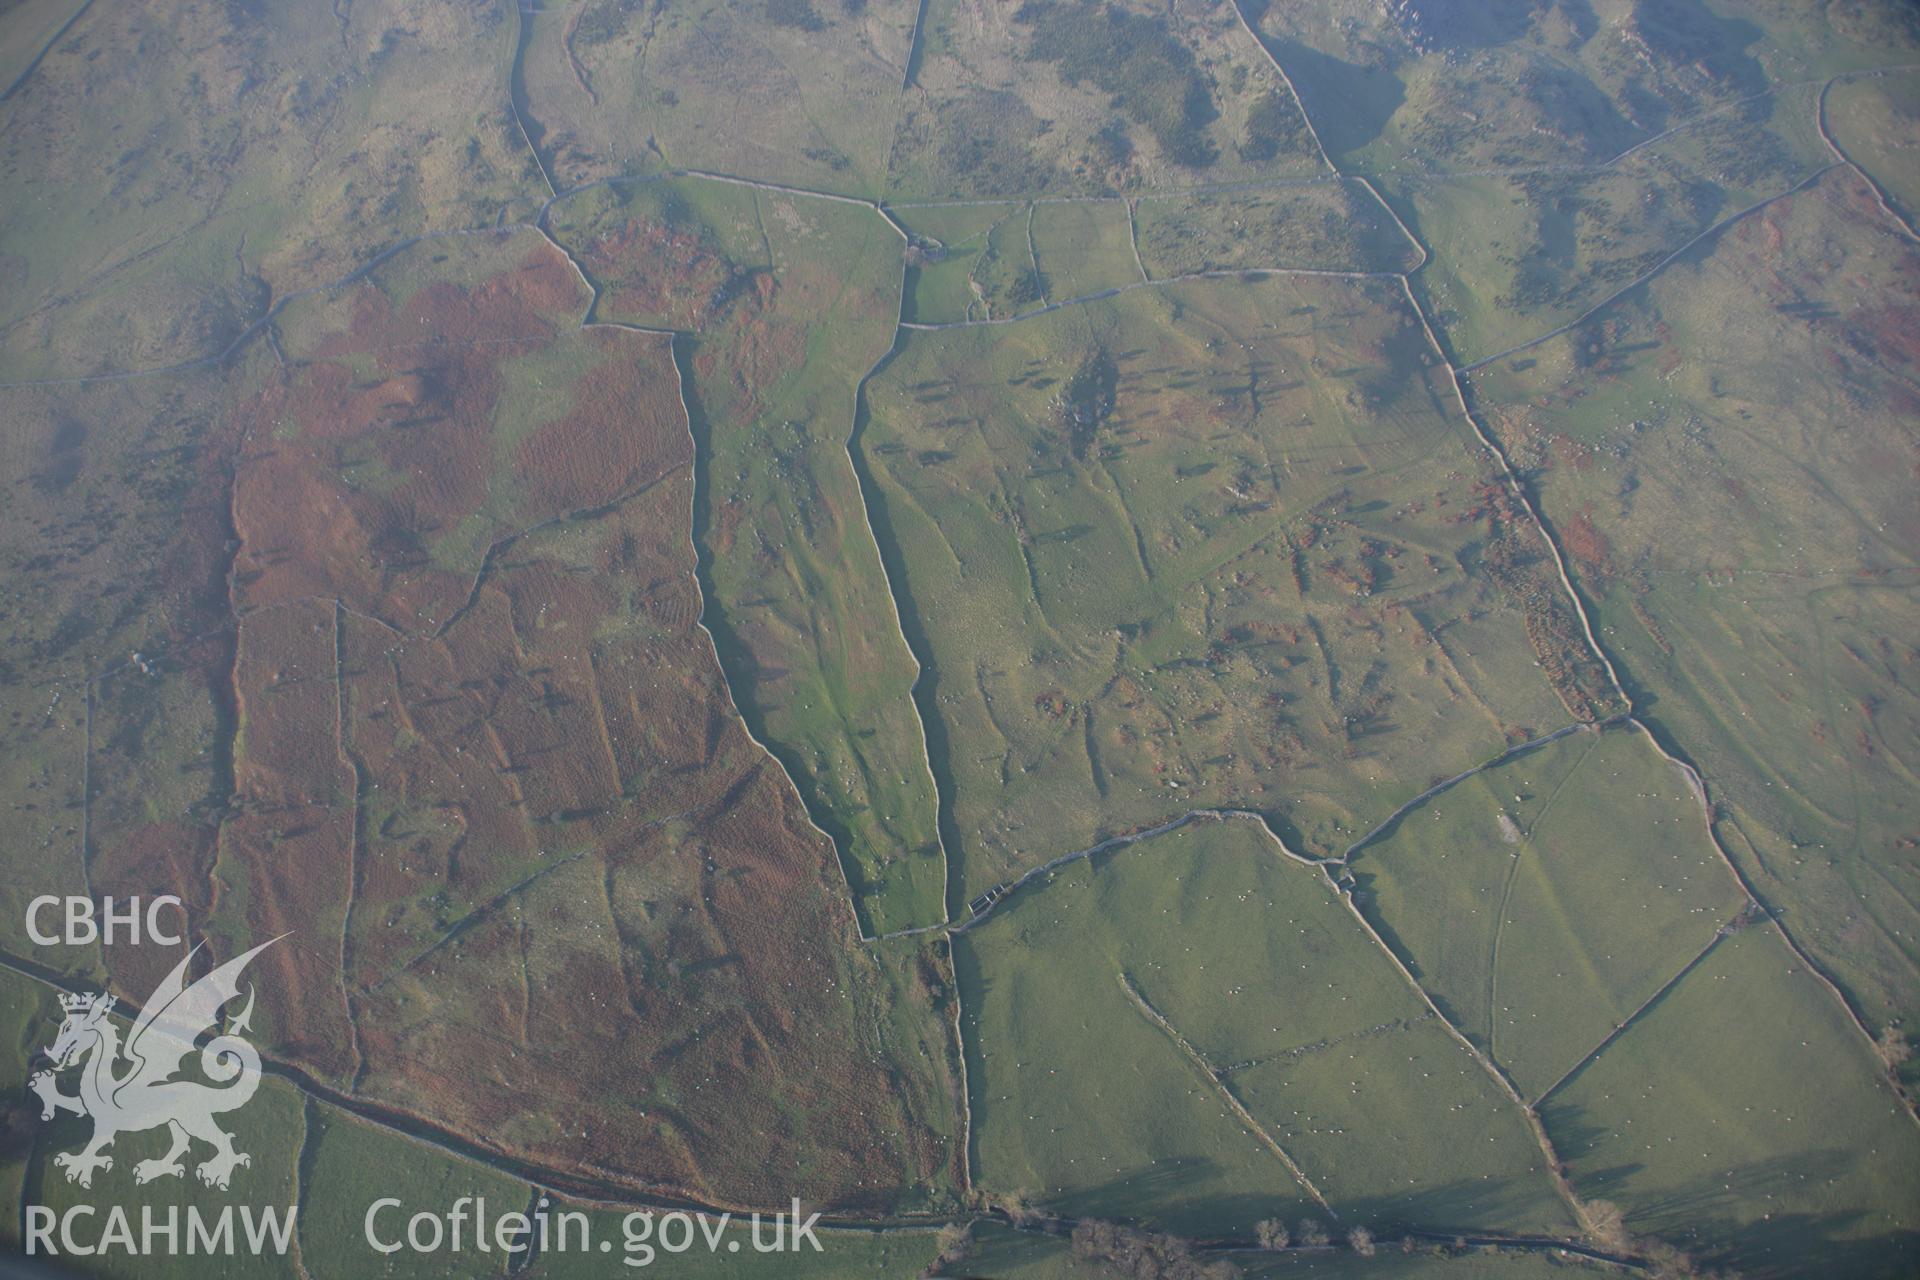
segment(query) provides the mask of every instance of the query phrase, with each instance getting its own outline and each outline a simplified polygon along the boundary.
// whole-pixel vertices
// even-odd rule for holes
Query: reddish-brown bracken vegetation
[[[896,993],[859,949],[829,843],[811,828],[785,777],[746,734],[703,629],[690,532],[693,447],[667,337],[578,325],[585,296],[556,250],[542,244],[523,256],[494,254],[492,271],[400,289],[381,278],[358,284],[344,306],[288,321],[290,360],[238,409],[232,485],[235,751],[232,805],[219,834],[213,932],[231,942],[292,934],[264,958],[276,1051],[321,1077],[566,1174],[735,1203],[769,1203],[796,1192],[836,1205],[880,1207],[948,1162],[871,1028]]]

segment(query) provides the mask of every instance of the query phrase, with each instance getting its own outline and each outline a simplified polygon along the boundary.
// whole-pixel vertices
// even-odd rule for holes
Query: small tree
[[[1015,1226],[1024,1226],[1036,1216],[1035,1199],[1032,1193],[1025,1189],[1016,1189],[999,1196],[998,1206]]]
[[[1655,1280],[1692,1280],[1702,1274],[1694,1260],[1678,1248],[1659,1241],[1643,1242],[1639,1253]]]
[[[1295,1233],[1295,1238],[1303,1247],[1316,1248],[1324,1247],[1331,1241],[1328,1232],[1319,1221],[1311,1219],[1302,1219]]]
[[[1285,1250],[1291,1243],[1292,1239],[1290,1231],[1286,1223],[1278,1218],[1268,1218],[1256,1224],[1256,1238],[1260,1248],[1271,1251]]]
[[[1114,1224],[1097,1220],[1087,1219],[1076,1225],[1071,1233],[1071,1246],[1074,1257],[1086,1260],[1097,1260],[1111,1258],[1117,1252],[1119,1231]]]
[[[1887,1025],[1876,1042],[1876,1049],[1886,1069],[1890,1072],[1896,1072],[1911,1059],[1913,1051],[1908,1039],[1895,1026]]]
[[[967,1223],[949,1223],[941,1228],[936,1238],[939,1250],[935,1259],[922,1274],[929,1277],[940,1277],[967,1260],[972,1250],[971,1226]]]
[[[1618,1252],[1631,1252],[1633,1239],[1625,1226],[1623,1213],[1616,1204],[1603,1200],[1593,1200],[1585,1204],[1590,1236],[1602,1247]]]
[[[1184,1238],[1158,1234],[1110,1222],[1083,1219],[1072,1231],[1072,1251],[1075,1259],[1102,1264],[1102,1270],[1125,1280],[1240,1280],[1241,1270],[1228,1259],[1206,1259]]]
[[[1359,1256],[1369,1258],[1375,1255],[1376,1248],[1373,1235],[1369,1229],[1363,1226],[1356,1226],[1347,1233],[1347,1241],[1350,1248]]]

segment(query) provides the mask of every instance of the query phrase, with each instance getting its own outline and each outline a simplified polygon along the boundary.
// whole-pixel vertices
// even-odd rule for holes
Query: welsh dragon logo
[[[94,1120],[93,1136],[81,1151],[56,1154],[54,1161],[70,1181],[89,1188],[96,1171],[111,1170],[114,1158],[105,1151],[119,1135],[166,1126],[172,1143],[164,1155],[134,1165],[136,1183],[185,1174],[183,1159],[195,1139],[211,1146],[214,1153],[195,1168],[196,1177],[210,1187],[226,1190],[234,1170],[252,1163],[214,1118],[242,1107],[258,1089],[261,1063],[257,1050],[240,1035],[248,1029],[254,1001],[250,985],[245,1005],[224,1030],[199,1048],[200,1071],[216,1085],[177,1077],[202,1034],[217,1028],[222,1008],[239,995],[238,981],[244,969],[272,940],[235,957],[188,985],[186,975],[197,946],[163,980],[135,1019],[123,1046],[111,1015],[115,1000],[102,992],[61,996],[64,1022],[46,1053],[53,1065],[32,1075],[27,1084],[42,1100],[44,1120],[66,1110]],[[79,1093],[70,1095],[60,1092],[57,1074],[79,1064]]]

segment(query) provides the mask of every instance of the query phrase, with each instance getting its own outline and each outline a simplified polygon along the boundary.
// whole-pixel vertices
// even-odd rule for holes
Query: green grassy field
[[[402,1208],[388,1208],[374,1220],[381,1241],[404,1241],[407,1218],[423,1210],[445,1215],[462,1197],[484,1197],[489,1216],[529,1208],[534,1196],[527,1183],[316,1103],[309,1107],[301,1156],[300,1262],[314,1276],[374,1275],[399,1277],[502,1275],[506,1268],[498,1252],[489,1257],[474,1250],[472,1221],[466,1225],[465,1250],[422,1253],[406,1247],[388,1255],[373,1248],[367,1238],[367,1213],[383,1197],[402,1200]]]
[[[1470,363],[1549,331],[1578,316],[1637,279],[1712,225],[1768,197],[1784,192],[1832,160],[1814,129],[1818,85],[1801,85],[1699,120],[1605,168],[1493,175],[1389,175],[1384,186],[1434,255],[1415,280],[1458,361]]]
[[[1920,958],[1920,887],[1902,854],[1914,831],[1915,709],[1900,619],[1911,609],[1915,526],[1904,473],[1888,463],[1909,451],[1907,375],[1916,357],[1901,334],[1912,252],[1850,172],[1835,171],[1806,193],[1767,207],[1577,331],[1476,374],[1473,386],[1520,465],[1534,469],[1548,516],[1562,529],[1575,573],[1654,730],[1681,744],[1712,786],[1723,840],[1796,936],[1835,974],[1875,1027],[1912,1013]]]
[[[991,203],[955,205],[920,205],[891,208],[890,213],[914,236],[939,245],[923,251],[907,269],[902,319],[910,322],[938,323],[987,318],[989,309],[997,304],[1008,315],[1032,307],[1038,298],[1023,287],[1024,306],[1007,291],[1033,267],[1024,239],[1025,205]]]
[[[1055,301],[1085,296],[1139,281],[1142,275],[1134,257],[1127,205],[1119,201],[1090,203],[1045,203],[1035,206],[1032,229],[1048,300]]]
[[[1697,802],[1684,778],[1635,731],[1574,734],[1476,775],[1409,812],[1353,860],[1364,909],[1392,938],[1446,1013],[1508,1072],[1525,1097],[1538,1097],[1688,964],[1745,906],[1736,882],[1710,846]]]
[[[221,1119],[237,1150],[251,1156],[251,1164],[234,1171],[229,1192],[209,1188],[196,1179],[192,1168],[209,1152],[198,1144],[186,1158],[187,1174],[137,1185],[132,1170],[137,1161],[162,1156],[169,1145],[164,1129],[125,1134],[113,1143],[114,1168],[95,1174],[92,1188],[74,1186],[52,1162],[54,1153],[78,1149],[86,1140],[90,1124],[65,1115],[52,1125],[40,1122],[37,1101],[15,1121],[34,1135],[23,1165],[10,1168],[6,1195],[9,1250],[22,1249],[20,1200],[52,1210],[58,1222],[73,1206],[94,1206],[94,1215],[75,1218],[75,1238],[84,1245],[104,1241],[110,1205],[124,1209],[133,1232],[133,1248],[105,1249],[84,1262],[89,1274],[116,1277],[151,1276],[240,1278],[298,1276],[293,1249],[254,1256],[245,1244],[245,1224],[238,1205],[259,1213],[271,1209],[283,1227],[302,1195],[298,1163],[302,1130],[301,1101],[293,1089],[277,1081],[262,1081],[258,1094],[242,1111]],[[197,1209],[211,1228],[227,1207],[234,1207],[235,1250],[226,1255],[187,1252],[188,1211]],[[170,1212],[178,1214],[180,1241],[177,1248],[143,1256],[138,1247],[145,1212],[163,1224]],[[33,1005],[55,1010],[38,1018],[37,1048],[50,1041],[59,1024],[52,992],[33,988]],[[67,1254],[57,1225],[52,1240],[57,1254]]]
[[[21,1088],[13,1094],[5,1115],[6,1146],[0,1153],[0,1244],[13,1254],[22,1250],[23,1205],[29,1178],[38,1176],[40,1111],[36,1100],[25,1090],[26,1065],[34,1055],[51,1044],[58,1031],[56,996],[50,990],[10,972],[0,973],[0,1048],[10,1069],[18,1063]]]
[[[1842,80],[1835,83],[1828,94],[1827,126],[1851,160],[1860,165],[1890,197],[1898,211],[1911,225],[1920,209],[1920,176],[1907,156],[1920,139],[1920,90],[1909,75]]]
[[[1768,928],[1755,925],[1721,944],[1660,1003],[1549,1100],[1542,1113],[1582,1195],[1618,1204],[1629,1229],[1670,1238],[1706,1261],[1752,1276],[1897,1272],[1911,1256],[1916,1230],[1915,1204],[1906,1191],[1920,1174],[1920,1135],[1887,1087],[1874,1059],[1835,1003]]]
[[[1392,285],[1287,279],[1158,287],[1008,325],[912,334],[868,391],[873,418],[857,443],[876,476],[875,522],[929,666],[921,689],[961,848],[960,883],[969,897],[1024,867],[1201,805],[1249,805],[1277,814],[1296,845],[1336,852],[1425,785],[1570,719],[1555,683],[1583,707],[1584,664],[1552,647],[1565,634],[1532,532],[1501,510],[1483,468],[1428,380],[1420,336]],[[1485,560],[1498,575],[1462,571]]]
[[[1298,269],[1360,273],[1406,271],[1418,262],[1418,252],[1375,199],[1354,183],[1328,182],[1259,191],[1145,198],[1138,205],[1140,252],[1148,272],[1155,277],[1245,269]]]
[[[1570,1225],[1519,1114],[1470,1055],[1446,1034],[1317,871],[1285,858],[1253,823],[1197,824],[1063,869],[1015,896],[984,925],[959,936],[957,959],[966,1009],[978,1181],[1072,1215],[1143,1220],[1186,1234],[1247,1233],[1258,1218],[1323,1216],[1272,1147],[1277,1142],[1346,1226],[1403,1227],[1442,1222],[1521,1232],[1565,1232]]]

